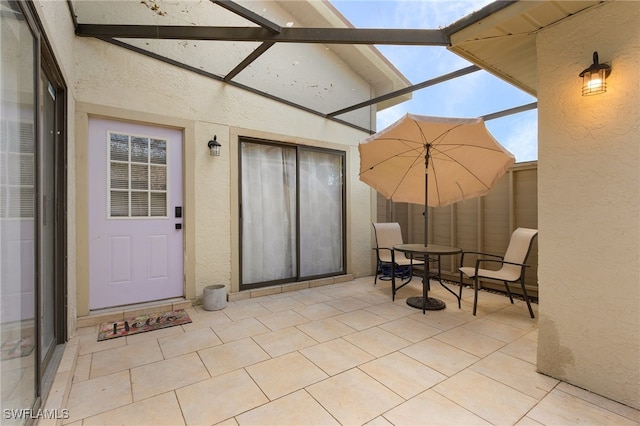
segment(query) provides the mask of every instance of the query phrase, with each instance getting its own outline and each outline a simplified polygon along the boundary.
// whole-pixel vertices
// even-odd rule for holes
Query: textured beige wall
[[[539,288],[540,292],[538,358],[539,371],[640,409],[640,88],[639,84],[640,54],[640,2],[608,2],[541,31],[537,37],[539,134]],[[587,97],[581,96],[581,80],[577,75],[591,64],[593,51],[599,51],[600,62],[609,62],[613,69],[606,94]]]
[[[371,194],[369,188],[358,180],[357,143],[366,135],[359,131],[220,83],[94,39],[79,38],[74,40],[75,81],[69,83],[75,88],[75,99],[84,109],[79,119],[86,121],[91,114],[141,121],[146,123],[182,127],[189,136],[185,137],[185,260],[186,296],[191,299],[199,299],[205,286],[217,283],[229,285],[231,292],[238,291],[237,276],[237,229],[237,157],[238,136],[266,137],[275,140],[341,149],[347,152],[348,229],[347,240],[349,253],[348,272],[361,276],[370,270],[370,250],[369,229],[361,224],[370,222]],[[88,280],[79,278],[78,301],[79,315],[88,314]],[[210,158],[206,144],[214,134],[222,145],[222,156],[217,158]],[[78,276],[86,277],[87,250],[79,250]],[[78,195],[78,216],[86,215],[86,191]],[[370,95],[367,91],[354,91],[350,104]],[[78,241],[87,231],[83,219],[79,218]],[[87,139],[79,133],[77,143],[81,153]],[[76,179],[80,186],[88,177],[85,169]],[[354,73],[335,74],[335,79],[354,78]],[[370,112],[366,109],[360,112],[366,122],[370,120]],[[86,123],[77,122],[76,127],[86,132]]]

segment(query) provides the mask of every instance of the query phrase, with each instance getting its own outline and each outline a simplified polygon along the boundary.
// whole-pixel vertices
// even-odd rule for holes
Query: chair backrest
[[[399,223],[372,223],[375,232],[376,242],[376,248],[386,248],[391,249],[396,245],[403,244],[403,240],[401,230]],[[390,262],[391,260],[391,255],[389,250],[378,250],[378,256],[380,260]]]
[[[526,260],[530,252],[534,239],[538,233],[538,229],[522,228],[517,228],[512,235],[504,257],[504,261],[516,263],[526,263]],[[514,265],[505,264],[502,269],[512,272],[519,276],[521,271],[521,267]]]

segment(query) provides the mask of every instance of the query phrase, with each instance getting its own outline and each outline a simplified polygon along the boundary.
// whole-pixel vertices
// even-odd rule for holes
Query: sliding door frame
[[[346,198],[347,194],[345,178],[346,174],[346,152],[344,151],[308,145],[302,145],[250,137],[240,137],[238,143],[238,155],[239,229],[239,287],[241,291],[294,282],[305,281],[346,274],[347,246],[346,240],[347,232]],[[243,227],[243,213],[242,196],[243,186],[242,175],[242,146],[243,142],[295,149],[296,153],[296,220],[295,233],[296,251],[295,255],[296,261],[295,277],[245,284],[243,280],[243,246],[244,242]],[[340,157],[341,161],[341,227],[342,231],[341,240],[341,261],[342,267],[340,271],[310,276],[300,276],[300,246],[300,233],[301,229],[300,218],[300,187],[299,183],[300,175],[300,151],[309,151],[329,153]]]

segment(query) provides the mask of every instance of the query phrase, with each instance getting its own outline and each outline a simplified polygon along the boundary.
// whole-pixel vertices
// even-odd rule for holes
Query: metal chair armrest
[[[464,258],[465,254],[477,254],[477,255],[493,257],[500,259],[504,259],[504,256],[489,253],[474,251],[463,251],[461,255],[460,264],[461,267],[464,266]]]

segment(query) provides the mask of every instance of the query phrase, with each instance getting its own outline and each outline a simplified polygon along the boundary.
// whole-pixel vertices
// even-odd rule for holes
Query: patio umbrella
[[[405,202],[424,205],[424,245],[428,244],[428,207],[444,206],[470,198],[485,195],[515,161],[514,156],[491,135],[481,118],[469,119],[436,117],[407,114],[401,119],[377,133],[361,141],[358,147],[360,155],[360,179],[394,202]]]

